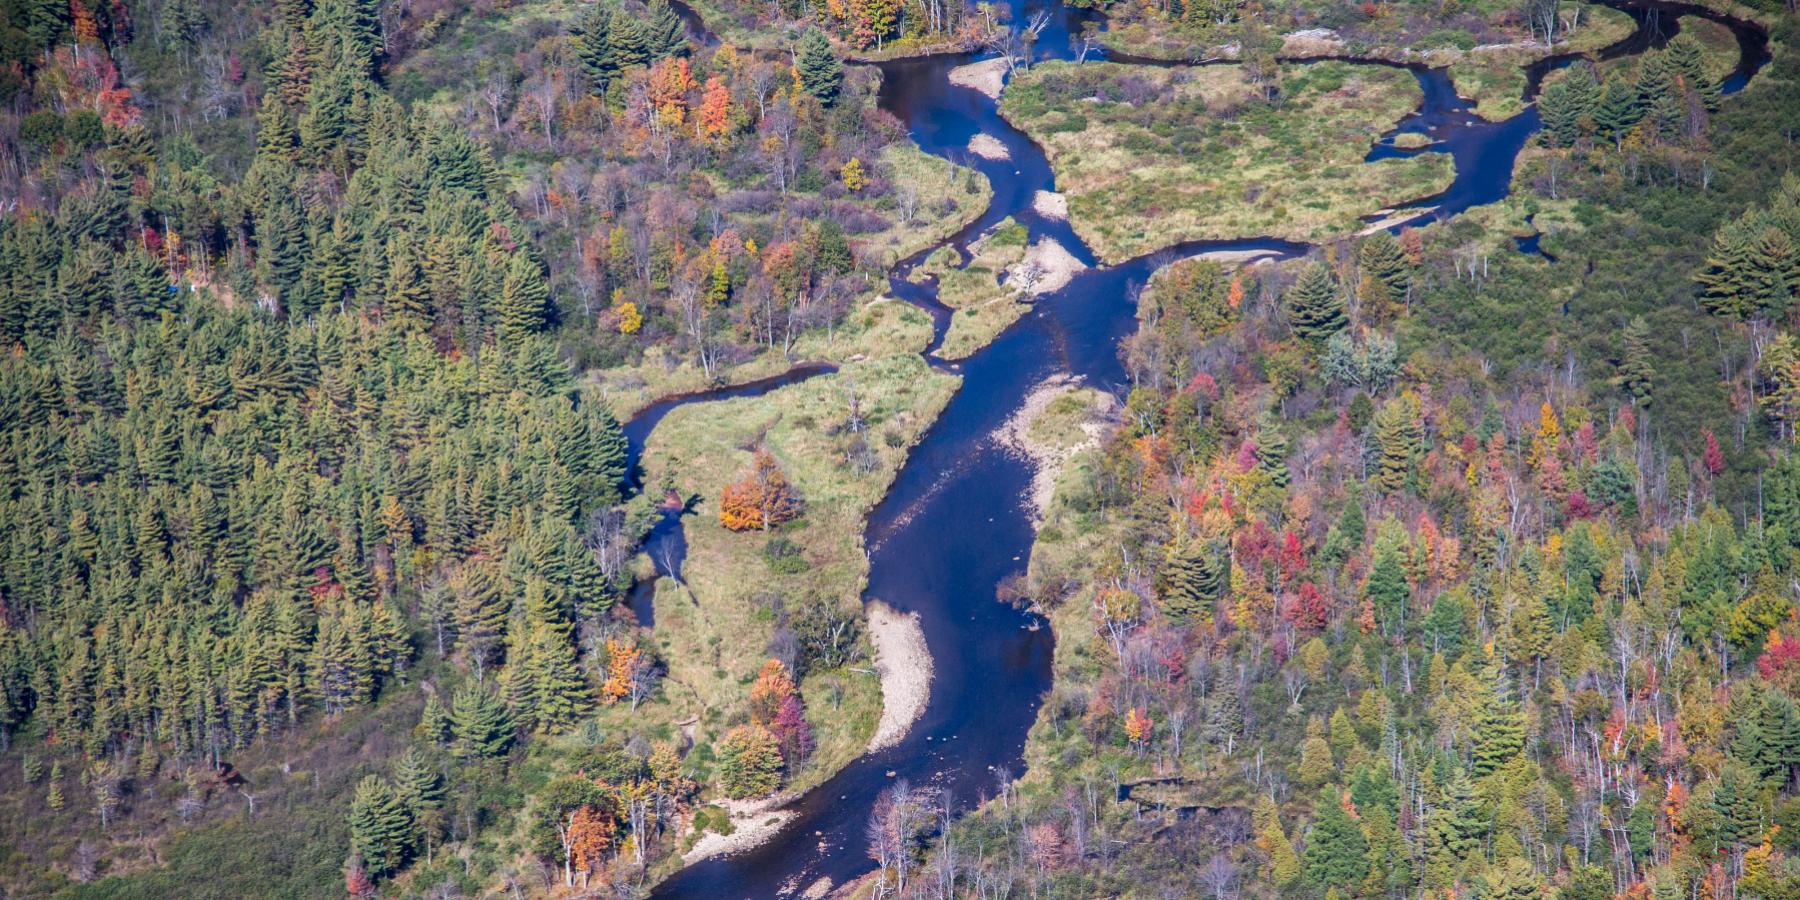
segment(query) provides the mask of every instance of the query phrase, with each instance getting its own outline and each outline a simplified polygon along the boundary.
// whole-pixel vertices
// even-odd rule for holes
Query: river
[[[1032,473],[1027,463],[1000,445],[993,436],[1042,380],[1062,373],[1122,394],[1129,385],[1115,347],[1137,327],[1131,290],[1173,259],[1211,250],[1265,249],[1287,258],[1311,249],[1286,240],[1254,239],[1187,243],[1120,264],[1080,272],[1067,286],[1039,300],[1030,313],[987,347],[960,363],[932,362],[963,375],[963,386],[910,456],[886,498],[872,511],[865,538],[872,568],[866,595],[920,615],[936,669],[929,706],[903,742],[859,759],[788,807],[798,816],[766,843],[735,855],[696,862],[658,886],[654,896],[672,898],[771,897],[805,890],[823,877],[840,886],[873,870],[864,828],[878,794],[900,779],[944,792],[958,812],[970,809],[1021,773],[1025,739],[1051,682],[1052,632],[1039,618],[995,601],[999,581],[1024,570],[1034,535],[1025,502]],[[922,150],[975,166],[994,186],[992,203],[977,220],[947,241],[959,247],[1008,216],[1028,227],[1033,239],[1054,238],[1090,267],[1095,257],[1064,221],[1043,218],[1031,209],[1036,192],[1054,190],[1055,180],[1042,149],[998,115],[996,102],[975,90],[949,84],[949,70],[981,57],[971,54],[945,54],[884,62],[880,105],[900,119]],[[1403,152],[1448,152],[1455,160],[1456,178],[1446,193],[1417,203],[1420,214],[1392,227],[1447,216],[1506,196],[1515,157],[1539,125],[1535,106],[1504,122],[1488,123],[1470,113],[1443,71],[1410,66],[1425,92],[1421,107],[1395,130],[1428,133],[1438,142],[1422,151],[1395,150],[1390,135],[1371,150],[1370,159]],[[1740,89],[1767,58],[1767,35],[1752,25],[1679,3],[1619,2],[1640,27],[1601,56],[1638,52],[1667,43],[1681,15],[1702,14],[1730,26],[1740,39],[1741,63],[1723,87]],[[1086,15],[1057,4],[1032,50],[1038,59],[1073,59],[1073,36]],[[656,420],[676,404],[757,393],[820,371],[660,403],[628,424],[634,458]],[[933,313],[940,342],[949,317],[929,286],[914,285],[905,277],[927,253],[899,263],[889,275],[892,293]],[[1010,160],[970,159],[966,147],[976,133],[987,133],[1007,147]],[[1534,65],[1529,93],[1549,70],[1572,60],[1563,56]],[[669,517],[656,540],[679,541],[679,518]],[[1013,0],[1013,22],[1024,22],[1040,7]]]

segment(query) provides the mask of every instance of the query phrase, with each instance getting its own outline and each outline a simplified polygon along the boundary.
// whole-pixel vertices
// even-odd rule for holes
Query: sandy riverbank
[[[1068,210],[1067,197],[1062,193],[1040,190],[1035,193],[1032,204],[1032,209],[1040,215],[1049,219],[1064,220],[1068,219]]]
[[[999,98],[1003,89],[1006,76],[1010,70],[1010,61],[1005,57],[994,58],[954,68],[949,73],[948,77],[951,84],[974,89],[995,100]]]
[[[1030,273],[1029,284],[1021,280],[1024,295],[1039,296],[1059,290],[1068,284],[1075,274],[1089,268],[1068,251],[1060,242],[1050,238],[1043,238],[1029,248],[1024,259],[1010,271],[1007,284],[1011,284],[1024,273]]]
[[[683,862],[687,865],[712,856],[739,852],[757,846],[772,837],[786,824],[796,816],[795,812],[777,808],[791,802],[796,797],[789,792],[758,800],[721,800],[716,803],[727,811],[733,830],[729,836],[708,832],[683,856]]]
[[[1010,153],[1004,144],[997,139],[985,133],[977,133],[970,141],[968,146],[969,152],[981,158],[993,160],[1005,160],[1010,159]]]
[[[1032,426],[1058,399],[1080,387],[1080,380],[1066,375],[1055,375],[1038,384],[1028,395],[1018,411],[1002,425],[995,437],[1006,448],[1029,459],[1034,469],[1030,499],[1034,527],[1041,526],[1063,466],[1078,453],[1095,446],[1116,423],[1117,413],[1116,402],[1110,394],[1100,393],[1102,408],[1090,408],[1088,420],[1080,423],[1083,439],[1068,445],[1048,444],[1032,436]]]
[[[875,733],[868,746],[869,753],[898,744],[922,714],[928,702],[934,666],[917,613],[903,613],[878,600],[871,600],[867,605],[869,637],[875,649],[875,667],[880,675],[883,698],[883,711]]]

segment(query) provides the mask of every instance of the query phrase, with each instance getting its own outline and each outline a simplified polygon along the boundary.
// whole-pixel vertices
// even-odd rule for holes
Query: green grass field
[[[1421,92],[1410,72],[1384,67],[1323,62],[1282,66],[1266,100],[1262,87],[1248,82],[1239,66],[1216,66],[1190,70],[1149,70],[1105,63],[1040,65],[1015,77],[1004,98],[1001,111],[1046,147],[1077,231],[1104,260],[1117,261],[1190,239],[1268,236],[1313,240],[1354,230],[1361,215],[1441,191],[1453,178],[1452,160],[1436,153],[1366,164],[1361,159],[1375,139],[1419,105]]]

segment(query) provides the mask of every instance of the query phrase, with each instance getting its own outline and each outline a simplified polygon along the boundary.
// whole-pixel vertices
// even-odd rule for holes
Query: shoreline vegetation
[[[1002,97],[1000,112],[1044,147],[1067,199],[1070,222],[1099,258],[1112,263],[1187,240],[1263,236],[1309,241],[1358,230],[1363,214],[1441,193],[1452,181],[1454,162],[1444,154],[1423,154],[1364,163],[1363,156],[1376,140],[1418,107],[1422,94],[1415,77],[1402,69],[1329,61],[1279,66],[1267,82],[1236,63],[1187,69],[1150,69],[1117,62],[1043,63],[1016,74]],[[1278,91],[1280,104],[1267,100]]]

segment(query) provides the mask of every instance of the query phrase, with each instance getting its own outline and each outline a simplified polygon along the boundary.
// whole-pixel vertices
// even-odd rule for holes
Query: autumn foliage
[[[803,509],[802,503],[777,462],[767,450],[760,450],[755,454],[751,472],[742,479],[725,487],[720,497],[720,518],[723,525],[732,531],[764,530],[797,518]]]

